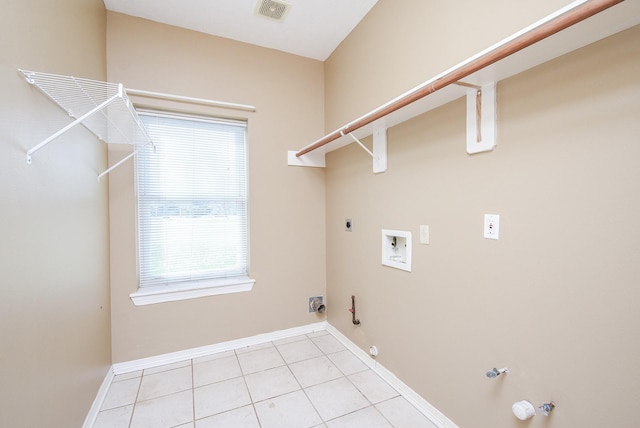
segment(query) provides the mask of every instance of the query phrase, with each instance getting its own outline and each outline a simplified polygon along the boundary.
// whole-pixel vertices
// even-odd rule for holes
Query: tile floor
[[[93,428],[172,428],[250,428],[360,427],[435,428],[433,424],[328,332],[318,332],[145,370],[116,376],[111,385]]]

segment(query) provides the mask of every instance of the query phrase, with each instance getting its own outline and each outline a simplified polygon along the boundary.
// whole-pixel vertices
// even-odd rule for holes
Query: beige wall
[[[97,183],[97,173],[106,166],[106,146],[81,127],[68,132],[34,155],[32,166],[26,164],[25,152],[69,122],[69,117],[17,74],[18,68],[98,79],[105,79],[105,10],[101,0],[33,0],[25,1],[4,1],[0,21],[0,212],[0,336],[1,348],[0,427],[81,427],[111,362],[110,335],[108,217],[107,183]]]
[[[80,426],[109,364],[302,325],[323,319],[307,312],[307,296],[328,293],[328,321],[365,349],[373,343],[380,349],[379,361],[462,427],[520,426],[510,413],[511,402],[526,398],[537,404],[553,398],[559,406],[551,418],[536,417],[528,427],[631,426],[640,377],[638,289],[640,247],[638,169],[640,33],[639,27],[498,84],[499,145],[494,152],[469,156],[464,151],[464,107],[462,99],[389,130],[389,171],[373,176],[370,158],[353,145],[329,154],[327,171],[286,166],[285,150],[299,148],[487,46],[563,5],[564,1],[455,3],[445,5],[415,0],[382,0],[324,65],[319,62],[104,11],[102,1],[10,1],[0,19],[0,207],[0,299],[3,381],[0,397],[0,426]],[[79,127],[36,154],[30,167],[24,160],[24,152],[70,120],[15,73],[21,68],[121,82],[129,87],[257,105],[259,111],[247,114],[174,105],[170,107],[244,118],[249,122],[251,274],[257,281],[252,292],[135,308],[127,295],[136,290],[135,211],[132,162],[121,166],[99,185],[94,176],[107,165],[104,146]],[[414,245],[414,272],[407,273],[379,266],[380,228],[408,229],[417,237],[419,223],[431,226],[431,245]],[[489,241],[481,237],[482,216],[486,211],[501,214],[501,240]],[[352,327],[347,310],[351,294],[356,294],[361,327]],[[489,381],[483,374],[493,366],[510,367],[511,374]],[[342,221],[353,217],[355,231],[345,234]],[[124,153],[115,148],[109,155],[113,161]]]
[[[119,362],[171,352],[298,326],[324,319],[308,312],[308,296],[325,293],[325,213],[324,170],[287,167],[286,152],[297,148],[323,132],[323,63],[296,56],[113,13],[108,13],[108,80],[124,83],[126,87],[253,105],[257,107],[256,113],[211,110],[207,113],[248,119],[250,218],[250,275],[257,280],[252,292],[135,307],[128,296],[137,289],[136,258],[135,200],[132,162],[111,173],[110,192],[113,360]],[[190,111],[195,107],[173,105]],[[114,151],[110,154],[115,159],[122,154]]]
[[[640,132],[640,28],[637,27],[498,84],[498,147],[492,152],[470,156],[465,153],[465,100],[457,101],[388,130],[388,172],[373,175],[370,158],[354,144],[327,155],[327,267],[328,321],[364,349],[376,344],[380,362],[461,427],[524,427],[511,413],[511,403],[528,398],[536,405],[554,399],[559,406],[550,418],[539,416],[525,425],[532,427],[636,426],[634,407],[640,397],[640,317],[639,304],[640,252],[640,148],[637,143]],[[349,104],[350,100],[385,95],[385,101],[403,78],[425,68],[410,57],[399,57],[391,83],[387,86],[380,57],[364,59],[358,64],[360,87],[345,96],[332,96],[337,88],[356,81],[347,59],[371,48],[388,53],[402,41],[415,51],[425,44],[424,29],[413,26],[402,31],[413,36],[402,40],[400,35],[379,45],[375,30],[408,14],[393,1],[382,0],[350,38],[327,63],[327,116],[336,109],[336,119],[328,119],[330,130],[375,106]],[[409,273],[380,265],[380,231],[383,227],[413,232],[413,271]],[[500,241],[485,240],[481,235],[484,213],[501,214]],[[350,305],[350,296],[355,293],[361,326],[352,326],[349,313],[339,308]],[[427,246],[417,244],[419,224],[429,224],[432,242]],[[507,365],[512,373],[489,381],[486,370]],[[511,15],[499,15],[493,22],[499,34]],[[344,233],[343,220],[352,217],[355,231]],[[453,23],[452,15],[441,17]]]

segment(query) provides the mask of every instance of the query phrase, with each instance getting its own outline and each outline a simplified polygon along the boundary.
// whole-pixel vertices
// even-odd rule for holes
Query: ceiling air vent
[[[265,17],[279,21],[283,21],[292,5],[281,1],[267,0],[259,0],[256,9],[256,15]]]

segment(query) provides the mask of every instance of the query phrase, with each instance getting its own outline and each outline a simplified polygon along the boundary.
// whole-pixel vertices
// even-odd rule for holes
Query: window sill
[[[179,285],[155,286],[151,287],[140,287],[137,292],[130,294],[130,298],[136,306],[183,300],[216,295],[227,294],[250,291],[252,290],[255,280],[248,277],[239,277],[231,279],[203,281],[190,283]]]

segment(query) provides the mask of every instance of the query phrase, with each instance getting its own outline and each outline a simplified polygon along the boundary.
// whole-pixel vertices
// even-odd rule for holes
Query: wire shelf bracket
[[[155,149],[154,144],[137,114],[122,84],[117,84],[61,75],[30,71],[18,70],[29,84],[33,85],[75,120],[28,150],[26,155],[28,164],[32,164],[32,155],[75,126],[81,124],[99,139],[109,144],[127,144],[136,147],[133,152],[98,175],[98,182],[105,175],[135,155],[138,147],[151,145]]]

